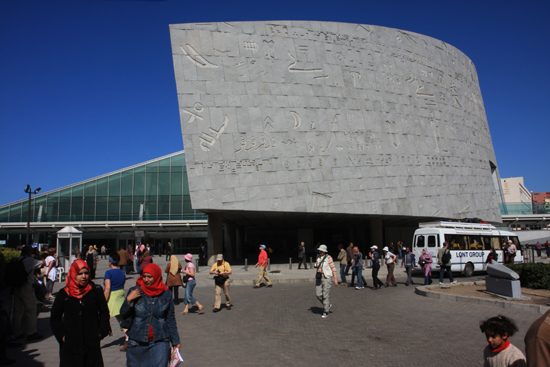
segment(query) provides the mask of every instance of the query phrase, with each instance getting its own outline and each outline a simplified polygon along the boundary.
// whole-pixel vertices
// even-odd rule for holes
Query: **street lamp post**
[[[33,192],[30,186],[30,185],[27,184],[24,192],[29,194],[28,210],[27,229],[26,242],[26,246],[29,246],[30,226],[30,222],[31,204],[31,195],[33,194],[37,194],[41,189],[42,188],[38,188]]]

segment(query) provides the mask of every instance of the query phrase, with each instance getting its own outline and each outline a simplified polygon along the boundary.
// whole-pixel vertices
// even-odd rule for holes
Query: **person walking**
[[[183,287],[183,284],[180,273],[182,272],[182,266],[175,255],[171,255],[170,260],[165,269],[165,273],[167,273],[166,284],[172,293],[174,305],[179,305],[179,287]]]
[[[538,258],[539,257],[541,257],[541,251],[542,253],[541,246],[541,245],[539,241],[537,241],[535,246]]]
[[[259,266],[259,274],[258,279],[253,288],[259,288],[263,277],[264,278],[265,278],[267,282],[267,287],[272,287],[272,283],[267,274],[266,268],[268,263],[268,256],[266,250],[266,246],[262,244],[259,247],[260,252],[258,257],[258,261],[256,265],[255,263],[255,268]]]
[[[548,259],[549,257],[550,259],[550,244],[548,240],[545,243],[545,251]]]
[[[219,312],[221,305],[221,294],[223,290],[225,296],[226,304],[226,309],[231,310],[230,287],[229,288],[230,281],[229,276],[232,272],[229,262],[224,261],[222,254],[218,254],[216,258],[216,263],[214,263],[209,273],[215,275],[214,279],[215,281],[215,303],[214,307],[213,312]]]
[[[135,257],[132,245],[128,245],[127,250],[128,255],[128,259],[126,271],[126,274],[129,275],[133,273],[134,273],[134,261]]]
[[[181,347],[175,316],[174,306],[169,288],[162,282],[162,275],[160,267],[154,263],[150,263],[143,268],[143,274],[137,279],[136,286],[129,289],[120,311],[124,323],[127,319],[130,326],[127,332],[128,337],[127,360],[127,366],[136,367],[167,366],[170,358],[170,342],[174,348],[180,349]]]
[[[166,254],[166,259],[165,259],[167,262],[172,254],[172,246],[170,242],[167,243]]]
[[[451,269],[452,265],[452,256],[450,251],[448,248],[448,243],[443,241],[443,246],[438,252],[438,263],[440,266],[440,271],[439,284],[442,285],[443,283],[443,279],[445,272],[447,272],[450,280],[451,284],[456,284],[457,282],[453,277]]]
[[[101,259],[105,259],[106,257],[106,248],[104,244],[103,244],[101,248]]]
[[[486,266],[488,264],[498,263],[498,253],[495,252],[494,248],[492,248],[489,250],[489,254],[488,254],[485,262]]]
[[[145,267],[150,264],[153,263],[153,259],[148,250],[145,250],[144,254],[143,252],[140,258],[140,274],[142,274]]]
[[[429,252],[424,249],[423,249],[421,255],[419,259],[419,264],[422,268],[425,279],[424,285],[428,285],[432,284],[431,276],[431,272],[433,260],[432,256]]]
[[[53,288],[57,275],[57,256],[55,247],[48,250],[48,255],[45,260],[46,268],[45,272],[46,288],[46,299],[52,299]]]
[[[353,247],[354,249],[353,243],[350,243],[346,249],[348,263],[345,270],[345,275],[347,276],[349,275],[349,271],[352,265],[352,261],[354,254]]]
[[[120,325],[122,321],[122,317],[120,314],[120,309],[124,301],[124,290],[126,275],[124,271],[119,268],[120,255],[117,253],[112,253],[109,257],[108,261],[109,269],[105,272],[104,279],[104,296],[108,306],[110,318],[115,317]],[[124,345],[119,349],[124,352],[127,348],[127,336]],[[125,330],[121,327],[124,332]]]
[[[339,253],[337,259],[340,263],[340,269],[341,285],[347,285],[345,273],[345,269],[347,265],[347,253],[342,244],[341,243],[338,247],[339,249]]]
[[[390,251],[388,247],[384,247],[383,249],[385,262],[387,267],[388,274],[387,275],[385,287],[389,287],[391,282],[391,286],[396,287],[397,287],[397,283],[394,274],[396,255]]]
[[[118,264],[119,269],[125,273],[126,274],[128,274],[127,267],[128,267],[129,255],[127,250],[123,248],[122,248],[117,252],[120,260]]]
[[[305,271],[307,269],[306,250],[304,242],[301,242],[298,252],[298,269],[300,269],[302,264],[303,263]]]
[[[377,252],[378,248],[376,245],[373,245],[369,254],[369,256],[372,261],[373,265],[372,270],[373,286],[373,290],[377,290],[381,288],[384,284],[377,276],[380,268],[380,257],[378,251]]]
[[[185,274],[183,278],[187,278],[186,285],[184,289],[184,296],[183,300],[185,305],[185,309],[180,313],[184,315],[188,314],[189,309],[189,305],[196,305],[198,308],[198,313],[203,315],[204,311],[204,306],[199,303],[193,296],[193,291],[196,285],[195,272],[195,267],[192,261],[193,257],[192,254],[189,253],[185,255],[186,267],[183,273]]]
[[[21,261],[26,274],[26,279],[14,279],[19,285],[13,286],[12,293],[14,297],[13,302],[13,333],[16,339],[24,338],[21,326],[23,315],[26,317],[26,335],[28,341],[41,339],[43,336],[37,332],[36,326],[37,324],[37,299],[33,287],[35,276],[34,270],[41,266],[43,262],[32,257],[32,247],[28,246],[24,246],[21,251],[21,256],[16,261]],[[13,277],[18,276],[15,274],[6,274],[6,277]]]
[[[338,285],[338,281],[335,267],[332,258],[328,253],[326,245],[322,244],[318,247],[319,256],[315,265],[316,269],[316,296],[323,306],[323,311],[322,318],[327,318],[332,305],[330,302],[330,290],[332,282],[336,286]]]
[[[405,284],[407,287],[408,285],[413,284],[412,275],[412,271],[415,267],[415,259],[414,255],[410,251],[410,247],[405,247],[405,251],[404,255],[402,259],[401,267],[402,269],[405,264],[405,267],[407,275],[407,280]]]
[[[351,283],[353,286],[354,276],[357,276],[356,290],[363,289],[366,282],[365,283],[364,279],[362,275],[363,263],[363,256],[358,247],[356,246],[353,248],[354,252],[354,256],[352,260],[352,266],[353,270]]]
[[[89,265],[85,261],[77,260],[71,264],[66,280],[66,286],[60,290],[51,310],[50,325],[53,333],[60,346],[60,367],[100,367],[104,365],[102,357],[100,341],[108,335],[110,330],[109,323],[109,312],[102,288],[91,281]]]
[[[95,278],[97,266],[99,262],[99,256],[91,244],[88,248],[88,252],[86,254],[85,258],[89,268],[90,274],[90,280],[96,279]]]

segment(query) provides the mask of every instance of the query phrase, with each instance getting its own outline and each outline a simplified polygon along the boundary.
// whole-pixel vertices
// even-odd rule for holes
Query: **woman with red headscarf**
[[[50,322],[52,331],[60,345],[60,367],[68,366],[72,367],[83,366],[103,366],[100,344],[101,339],[108,335],[110,330],[109,319],[109,311],[101,286],[95,285],[90,279],[90,270],[87,263],[81,260],[75,260],[71,266],[66,281],[66,287],[60,290],[52,306]]]
[[[136,367],[143,366],[149,367],[156,366],[163,367],[167,366],[170,356],[170,342],[174,348],[180,348],[180,342],[174,310],[174,304],[169,289],[162,281],[162,274],[159,266],[152,263],[144,267],[142,276],[138,278],[136,286],[130,289],[120,311],[123,318],[123,324],[129,327],[127,334],[128,338],[127,345],[127,366]]]

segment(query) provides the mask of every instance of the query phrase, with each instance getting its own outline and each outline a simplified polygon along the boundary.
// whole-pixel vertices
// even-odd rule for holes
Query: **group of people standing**
[[[351,243],[345,250],[342,245],[339,245],[339,252],[337,260],[340,262],[340,269],[341,285],[347,285],[350,287],[355,287],[356,290],[364,289],[367,283],[363,276],[364,262],[368,258],[370,261],[372,270],[373,290],[378,290],[383,286],[387,287],[392,286],[398,286],[394,275],[395,263],[398,257],[391,251],[389,247],[384,247],[381,254],[378,250],[378,245],[372,245],[369,252],[365,258],[358,247]],[[377,277],[381,266],[380,262],[382,255],[388,269],[388,273],[385,284]],[[349,276],[349,269],[352,270],[351,281],[348,285],[346,276]],[[354,281],[357,276],[357,282]]]

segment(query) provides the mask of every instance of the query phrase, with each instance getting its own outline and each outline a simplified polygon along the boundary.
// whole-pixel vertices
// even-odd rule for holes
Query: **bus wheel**
[[[474,269],[473,264],[469,263],[467,265],[466,263],[463,274],[467,277],[471,277],[473,275]]]

